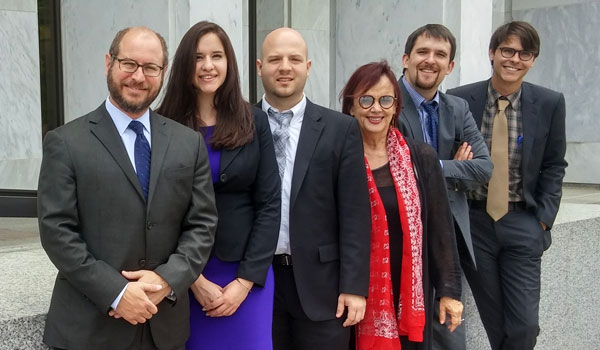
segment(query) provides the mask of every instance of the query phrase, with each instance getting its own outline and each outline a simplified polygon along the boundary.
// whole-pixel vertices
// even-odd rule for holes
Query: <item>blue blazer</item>
[[[218,181],[214,183],[215,198],[218,215],[218,223],[213,254],[223,261],[240,261],[237,276],[251,281],[258,285],[263,286],[277,243],[280,225],[280,180],[271,133],[266,114],[260,109],[253,107],[255,127],[253,140],[249,143],[231,150],[224,149],[221,153],[220,166]]]

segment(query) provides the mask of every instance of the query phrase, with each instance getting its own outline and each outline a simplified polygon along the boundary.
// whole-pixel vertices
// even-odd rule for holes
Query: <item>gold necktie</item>
[[[508,155],[508,130],[507,119],[504,111],[510,101],[503,99],[498,99],[498,110],[493,122],[493,126],[491,146],[491,159],[494,166],[492,175],[488,185],[487,204],[487,213],[496,221],[502,218],[508,211],[509,196]]]

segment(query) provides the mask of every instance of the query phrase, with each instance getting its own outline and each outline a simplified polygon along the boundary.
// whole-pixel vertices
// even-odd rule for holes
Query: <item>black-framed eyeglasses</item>
[[[395,102],[396,97],[389,95],[379,96],[378,102],[382,109],[387,109],[392,108]],[[376,99],[373,95],[363,95],[358,98],[358,103],[362,108],[367,109],[371,108],[374,104]]]
[[[534,52],[525,50],[516,50],[512,48],[508,47],[499,47],[498,49],[500,50],[501,54],[504,58],[511,58],[516,54],[518,54],[519,58],[523,61],[528,61],[532,59],[535,55]]]
[[[148,64],[142,65],[138,63],[134,60],[127,58],[119,58],[115,56],[112,56],[114,60],[118,61],[120,70],[127,73],[135,73],[139,67],[142,67],[143,75],[151,77],[155,77],[159,76],[161,72],[164,68],[164,66],[160,66],[155,64],[150,63]]]

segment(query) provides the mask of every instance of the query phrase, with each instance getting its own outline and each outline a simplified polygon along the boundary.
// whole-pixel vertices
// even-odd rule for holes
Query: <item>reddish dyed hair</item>
[[[390,124],[395,127],[397,118],[401,110],[402,102],[402,97],[401,90],[396,77],[386,59],[379,62],[372,62],[359,67],[350,77],[341,92],[339,98],[342,104],[342,113],[350,115],[350,111],[354,103],[354,99],[362,94],[378,83],[383,76],[387,77],[390,81],[393,87],[396,99],[395,104],[396,109]]]

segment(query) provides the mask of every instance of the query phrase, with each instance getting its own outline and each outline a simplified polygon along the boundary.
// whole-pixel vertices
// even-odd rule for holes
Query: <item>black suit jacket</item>
[[[268,269],[272,261],[273,254],[276,248],[280,224],[280,204],[281,191],[279,173],[274,151],[272,136],[266,114],[260,109],[253,107],[255,125],[254,138],[251,142],[243,146],[221,152],[219,178],[214,184],[215,196],[219,219],[213,252],[222,261],[240,261],[237,276],[251,281],[258,285],[264,285]]]
[[[362,140],[357,122],[351,117],[314,104],[307,99],[307,103],[298,143],[292,178],[289,220],[291,253],[297,290],[303,310],[311,320],[317,321],[335,319],[338,294],[347,293],[368,296],[371,217]]]
[[[475,259],[470,230],[469,213],[466,192],[489,181],[493,168],[488,149],[465,100],[440,92],[440,103],[438,111],[439,120],[438,127],[438,149],[437,154],[443,165],[442,170],[446,182],[448,193],[448,198],[453,217],[465,243],[471,262],[475,265]],[[398,80],[402,91],[402,110],[398,118],[398,128],[405,135],[420,141],[424,142],[424,137],[418,112],[412,99],[403,82]],[[467,142],[472,148],[473,160],[457,161],[453,159],[457,150],[463,142]]]
[[[523,119],[522,154],[521,168],[523,180],[523,194],[527,207],[539,221],[543,222],[550,228],[553,224],[557,214],[562,194],[562,183],[567,163],[564,158],[566,150],[565,117],[565,102],[563,94],[531,83],[523,82],[521,96],[521,107]],[[447,93],[465,98],[480,130],[487,96],[489,79],[449,90]]]
[[[72,349],[124,349],[131,345],[139,327],[108,315],[112,303],[128,282],[121,274],[122,270],[153,270],[167,281],[175,292],[177,300],[174,304],[163,300],[158,306],[158,313],[148,321],[155,344],[160,348],[173,348],[184,345],[189,335],[188,288],[204,268],[213,243],[217,217],[206,149],[203,139],[198,133],[150,111],[152,151],[149,196],[146,202],[134,169],[119,134],[103,103],[98,109],[48,133],[43,142],[43,155],[38,188],[38,207],[41,243],[58,271],[44,333],[44,342],[53,347]]]

